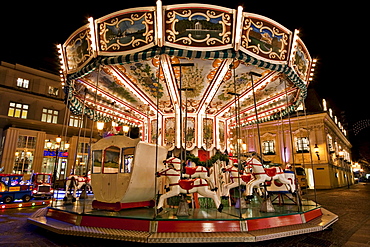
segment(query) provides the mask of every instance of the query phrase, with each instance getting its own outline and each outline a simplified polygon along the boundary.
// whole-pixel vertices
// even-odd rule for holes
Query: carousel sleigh
[[[122,209],[141,207],[154,206],[156,177],[153,174],[164,167],[163,162],[167,154],[167,149],[161,146],[141,142],[140,139],[134,139],[124,136],[110,136],[99,141],[92,145],[92,150],[93,168],[91,176],[91,181],[95,198],[92,204],[93,209],[97,209],[118,211]]]

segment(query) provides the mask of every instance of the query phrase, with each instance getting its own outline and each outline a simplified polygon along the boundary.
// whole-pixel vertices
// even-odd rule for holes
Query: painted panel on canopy
[[[218,141],[220,149],[223,150],[226,148],[226,145],[225,140],[226,140],[225,133],[226,135],[225,126],[225,122],[223,121],[219,121],[218,132]]]
[[[210,103],[207,108],[207,113],[219,114],[221,112],[227,113],[220,116],[226,117],[231,114],[234,115],[234,103],[235,95],[233,95],[236,91],[236,94],[241,95],[248,92],[252,87],[251,78],[249,73],[252,71],[261,74],[264,76],[270,73],[272,71],[265,69],[259,68],[247,63],[240,61],[234,62],[235,72],[235,79],[233,73],[230,69],[223,80],[224,80],[217,92],[215,96]],[[253,77],[254,83],[261,78]]]
[[[74,32],[67,40],[63,45],[65,50],[66,57],[67,69],[68,73],[73,73],[77,71],[89,62],[93,56],[93,53],[91,45],[90,34],[90,29],[88,24],[82,27]]]
[[[297,40],[295,47],[293,47],[292,53],[292,58],[291,65],[293,69],[299,77],[299,78],[305,82],[306,86],[307,86],[308,79],[310,75],[310,71],[312,62],[312,59],[305,45],[302,40],[298,37]]]
[[[157,56],[147,60],[134,63],[121,65],[117,65],[113,66],[115,71],[122,75],[131,82],[131,86],[134,87],[134,90],[141,95],[151,101],[152,105],[156,105],[158,96],[159,100],[159,107],[165,112],[173,112],[173,106],[167,91],[164,80],[163,71],[159,69],[159,57]],[[135,98],[135,92],[134,95],[131,91],[131,96]],[[124,84],[126,82],[120,82]]]
[[[146,49],[154,45],[154,7],[148,8],[137,8],[120,11],[108,15],[97,20],[97,26],[99,54],[104,55],[114,55],[126,53],[131,53]]]
[[[278,75],[271,78],[271,81],[255,91],[256,102],[257,102],[258,119],[263,122],[268,121],[269,117],[273,115],[280,110],[284,110],[289,106],[293,104],[295,100],[298,96],[299,91],[294,85],[294,84]],[[241,103],[242,111],[240,117],[240,121],[242,125],[247,124],[251,121],[256,120],[254,107],[253,102],[253,96],[252,94],[247,97],[243,99]]]
[[[144,92],[151,98],[152,102],[156,102],[157,87],[158,87],[159,107],[165,113],[173,113],[174,111],[172,100],[168,93],[166,83],[173,83],[178,90],[180,87],[180,67],[172,67],[176,81],[166,81],[162,70],[159,74],[158,67],[159,65],[158,56],[148,61],[142,61],[142,62],[125,65],[116,66],[123,73],[143,92]],[[213,77],[208,74],[209,70],[214,69],[212,60],[202,59],[184,59],[176,57],[170,57],[171,64],[176,64],[186,62],[186,63],[193,62],[195,66],[185,66],[181,68],[181,88],[187,88],[187,91],[182,91],[183,97],[183,104],[185,107],[185,102],[187,98],[187,108],[188,112],[195,112],[198,108],[205,91],[209,82]],[[158,76],[160,80],[158,83]]]
[[[215,68],[213,66],[213,60],[205,59],[186,59],[180,58],[178,63],[194,63],[194,66],[186,66],[181,68],[181,86],[184,90],[182,91],[183,95],[183,104],[185,107],[185,102],[187,99],[187,111],[191,113],[197,111],[203,98],[206,96],[205,91],[213,78],[214,77],[210,75]],[[177,88],[180,88],[179,82],[180,82],[180,67],[173,67],[174,73],[177,80]],[[185,90],[189,88],[191,90]]]
[[[176,118],[172,117],[169,117],[165,119],[164,134],[164,138],[163,142],[164,146],[170,150],[171,150],[175,148],[176,138]]]
[[[284,92],[289,89],[294,87],[294,85],[288,81],[282,78],[281,74],[276,73],[272,75],[270,79],[266,80],[265,83],[261,84],[255,91],[255,97],[257,105],[260,103],[264,102],[268,103],[270,108],[272,102],[276,102],[285,101],[285,96]],[[247,97],[243,98],[243,102],[242,100],[241,105],[244,109],[248,107],[250,108],[254,107],[253,93],[247,95]],[[266,102],[269,98],[273,101]]]
[[[99,73],[99,79],[98,88],[103,90],[104,94],[100,93],[96,94],[94,89],[96,84],[97,72],[95,71],[87,75],[82,79],[77,81],[75,84],[75,89],[77,85],[84,86],[88,86],[89,90],[86,90],[86,100],[85,100],[87,104],[95,104],[95,98],[98,105],[106,109],[114,115],[122,114],[126,116],[130,116],[136,119],[140,119],[142,115],[138,113],[139,109],[144,108],[144,103],[140,101],[140,99],[130,92],[128,88],[124,86],[120,80],[115,76],[111,73],[108,67],[102,67]],[[83,90],[79,90],[80,98],[84,98],[82,94]]]
[[[196,139],[196,121],[194,117],[186,117],[188,118],[184,118],[183,120],[184,128],[186,125],[186,130],[184,130],[183,141],[185,143],[186,149],[191,150],[195,147]]]
[[[211,118],[203,118],[203,129],[202,134],[203,132],[202,146],[207,150],[213,147],[214,143],[214,132],[213,119]]]
[[[162,130],[161,126],[159,126],[157,119],[153,119],[152,121],[151,119],[150,126],[150,139],[151,137],[150,143],[155,143],[153,144],[157,143],[157,139],[159,134],[163,131]],[[157,134],[158,132],[158,136]]]
[[[244,20],[243,24],[242,33],[241,50],[251,54],[257,55],[261,59],[271,62],[275,62],[284,63],[287,61],[290,49],[291,38],[292,34],[288,29],[276,22],[270,19],[263,16],[258,15],[249,13],[244,13]]]
[[[224,48],[232,48],[232,39],[234,14],[233,10],[213,5],[195,4],[191,7],[184,5],[175,5],[167,6],[165,13],[165,39],[166,45],[181,48],[192,46],[192,47],[205,48],[208,50],[213,47]]]
[[[130,92],[116,76],[112,74],[108,67],[102,66],[99,73],[99,77],[98,88],[102,89],[106,93],[117,97],[130,104],[135,105],[139,104],[140,100],[135,95]],[[96,84],[97,72],[95,71],[85,76],[83,80],[87,82],[94,87]],[[90,92],[92,96],[95,95],[95,90],[92,89]]]

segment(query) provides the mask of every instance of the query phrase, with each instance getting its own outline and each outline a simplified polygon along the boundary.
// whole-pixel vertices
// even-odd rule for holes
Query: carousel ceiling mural
[[[297,31],[292,32],[273,20],[259,15],[245,12],[240,8],[236,10],[213,5],[197,4],[187,4],[164,6],[158,1],[157,6],[122,10],[95,20],[89,18],[89,23],[75,31],[60,48],[62,68],[62,75],[70,110],[77,115],[85,114],[95,121],[113,121],[117,123],[140,127],[144,141],[159,142],[170,149],[178,148],[183,142],[188,150],[196,147],[225,149],[228,130],[238,125],[244,126],[276,119],[296,109],[305,98],[312,68],[314,64]]]

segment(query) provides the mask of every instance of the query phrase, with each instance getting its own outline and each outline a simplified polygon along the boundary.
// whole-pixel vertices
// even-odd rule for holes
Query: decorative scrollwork
[[[252,51],[254,53],[273,60],[285,60],[288,52],[289,39],[289,35],[278,28],[256,19],[246,18],[244,21],[242,39],[241,45],[245,48]]]
[[[142,45],[146,45],[154,40],[154,32],[152,27],[154,22],[153,19],[153,15],[150,11],[146,13],[135,13],[128,16],[126,15],[113,18],[99,24],[100,48],[103,51],[116,51],[125,50],[125,47],[138,47]]]
[[[212,46],[223,44],[227,44],[231,42],[231,25],[232,19],[231,14],[219,11],[199,9],[195,10],[184,9],[180,11],[176,10],[168,11],[166,14],[167,18],[166,22],[167,26],[166,31],[166,37],[167,41],[175,43],[180,43],[184,45],[192,45],[193,43]]]
[[[66,47],[66,49],[68,65],[70,69],[75,69],[81,65],[87,60],[91,57],[92,53],[89,30],[87,29],[86,29],[77,34],[68,44]]]

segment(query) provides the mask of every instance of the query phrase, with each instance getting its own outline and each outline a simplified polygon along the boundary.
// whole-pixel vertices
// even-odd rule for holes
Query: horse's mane
[[[265,164],[267,162],[265,162],[260,154],[256,152],[252,152],[248,154],[250,155],[249,156],[252,158],[256,158],[261,164]]]

